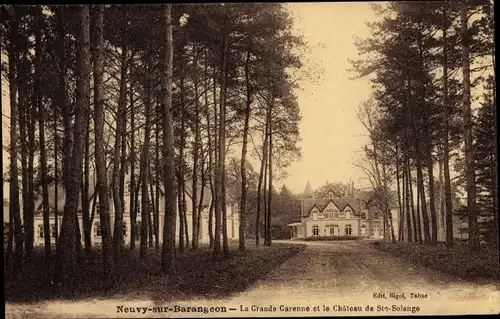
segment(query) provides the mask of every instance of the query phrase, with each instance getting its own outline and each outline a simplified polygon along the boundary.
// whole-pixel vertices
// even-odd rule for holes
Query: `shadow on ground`
[[[208,298],[223,298],[245,290],[251,284],[279,265],[304,249],[306,245],[294,244],[274,244],[270,247],[264,246],[247,245],[247,251],[238,251],[236,243],[231,243],[229,257],[216,261],[212,260],[212,251],[207,246],[196,250],[189,250],[177,256],[177,272],[173,274],[162,273],[160,269],[161,255],[150,249],[148,259],[141,259],[137,251],[126,251],[118,266],[114,270],[112,278],[104,278],[100,250],[92,251],[91,256],[82,256],[79,269],[74,278],[75,284],[71,289],[63,291],[51,283],[50,271],[46,270],[42,252],[38,250],[30,263],[25,261],[20,271],[15,272],[14,267],[5,259],[4,266],[4,290],[6,302],[40,302],[48,300],[75,300],[91,298],[100,299],[118,298],[129,300],[146,297],[158,303],[173,300]]]

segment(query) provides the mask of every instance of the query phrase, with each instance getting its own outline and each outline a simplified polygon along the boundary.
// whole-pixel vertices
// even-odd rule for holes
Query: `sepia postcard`
[[[462,1],[319,2],[31,5],[1,5],[2,147],[5,318],[313,317],[363,316],[472,315],[500,313],[497,125],[494,4],[493,0]]]

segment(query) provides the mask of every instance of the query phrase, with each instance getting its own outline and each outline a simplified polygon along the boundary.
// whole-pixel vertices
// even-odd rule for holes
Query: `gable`
[[[310,211],[311,215],[313,213],[318,213],[320,212],[319,208],[315,205],[314,204]]]
[[[350,204],[346,204],[346,205],[343,210],[345,212],[354,212],[354,210],[351,206]]]
[[[332,201],[331,201],[324,207],[323,211],[324,213],[333,212],[340,212],[340,210],[338,206]]]

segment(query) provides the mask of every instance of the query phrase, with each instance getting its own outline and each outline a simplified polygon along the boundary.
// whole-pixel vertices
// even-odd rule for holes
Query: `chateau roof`
[[[319,199],[303,199],[303,217],[308,217],[313,207],[316,206],[322,212],[326,206],[332,201],[342,212],[348,204],[352,208],[356,216],[360,215],[361,211],[361,204],[362,200],[353,196],[344,196],[346,197],[331,199],[327,198]]]

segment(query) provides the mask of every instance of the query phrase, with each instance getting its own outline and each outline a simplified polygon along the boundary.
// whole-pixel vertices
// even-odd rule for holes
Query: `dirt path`
[[[25,317],[131,317],[140,318],[163,317],[190,317],[225,316],[229,317],[250,316],[358,315],[446,314],[493,313],[500,313],[500,292],[497,284],[485,282],[468,283],[448,275],[423,267],[413,265],[388,253],[376,250],[365,242],[311,242],[306,249],[266,275],[243,293],[221,300],[212,300],[182,301],[160,306],[167,308],[161,309],[150,300],[88,300],[73,302],[48,302],[32,307],[25,305],[6,305],[6,313],[15,314]],[[186,310],[206,310],[179,307],[226,307],[225,312],[221,309],[206,309],[208,313],[186,312]]]

